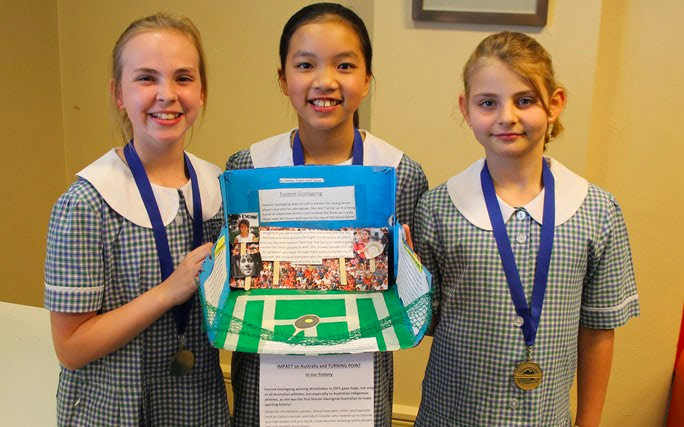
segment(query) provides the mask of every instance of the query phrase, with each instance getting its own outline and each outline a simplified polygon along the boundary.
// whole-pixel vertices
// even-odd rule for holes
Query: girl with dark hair
[[[397,220],[403,224],[413,225],[414,208],[419,198],[428,188],[427,180],[420,166],[399,150],[367,131],[358,129],[355,117],[361,101],[367,96],[372,78],[372,51],[369,35],[361,18],[348,8],[335,3],[317,3],[303,8],[293,15],[285,25],[280,41],[280,66],[278,76],[281,90],[289,99],[298,116],[298,128],[256,143],[230,157],[226,165],[227,169],[237,169],[314,164],[342,165],[352,164],[396,167],[397,176]],[[237,425],[259,425],[259,355],[235,352],[232,361],[232,379],[235,398],[235,420]],[[393,365],[391,352],[374,354],[375,425],[390,426],[392,411]]]

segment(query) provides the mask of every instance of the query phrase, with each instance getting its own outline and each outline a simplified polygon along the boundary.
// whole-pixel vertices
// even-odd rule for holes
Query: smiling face
[[[548,126],[556,120],[564,105],[565,95],[562,89],[558,89],[552,94],[541,94],[550,110],[548,115],[542,105],[542,101],[532,85],[497,59],[488,58],[483,61],[469,77],[469,94],[459,97],[459,105],[466,121],[472,128],[476,138],[484,148],[488,159],[499,158],[541,158],[543,154],[545,138]]]
[[[298,115],[299,129],[306,127],[318,130],[332,130],[337,128],[353,126],[353,114],[358,108],[363,98],[368,94],[370,78],[366,71],[366,66],[359,38],[352,28],[341,20],[331,19],[302,25],[294,33],[290,41],[284,69],[279,71],[279,79],[283,93],[288,96]]]
[[[178,32],[169,30],[144,31],[130,39],[124,47],[121,57],[121,77],[119,86],[112,89],[117,108],[125,110],[133,128],[133,139],[137,145],[166,145],[183,144],[185,135],[196,119],[204,102],[204,96],[199,70],[199,54],[188,37]]]

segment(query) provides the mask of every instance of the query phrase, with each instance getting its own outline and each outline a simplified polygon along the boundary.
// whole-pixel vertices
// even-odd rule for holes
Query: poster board
[[[205,327],[211,342],[215,347],[236,351],[273,354],[327,354],[398,350],[418,345],[430,323],[431,311],[430,275],[403,241],[401,226],[395,222],[396,175],[394,168],[373,166],[296,166],[226,171],[220,178],[226,224],[204,264],[200,279],[200,294],[203,307]],[[237,265],[230,259],[236,243],[231,232],[230,215],[256,215],[260,229],[339,231],[345,229],[387,229],[387,289],[378,291],[262,288],[238,289],[229,287]],[[264,245],[264,235],[259,235],[259,244]],[[313,243],[302,252],[312,252]]]

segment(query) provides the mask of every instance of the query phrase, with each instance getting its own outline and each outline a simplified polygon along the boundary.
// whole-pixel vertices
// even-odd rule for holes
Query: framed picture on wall
[[[413,0],[412,14],[413,20],[460,23],[514,25],[537,26],[545,26],[547,21],[548,0]]]

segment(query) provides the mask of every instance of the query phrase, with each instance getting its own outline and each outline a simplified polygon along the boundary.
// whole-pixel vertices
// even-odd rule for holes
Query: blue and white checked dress
[[[71,426],[122,425],[230,425],[226,394],[217,350],[211,347],[202,328],[200,303],[196,294],[186,331],[187,347],[196,355],[196,363],[189,376],[172,377],[168,369],[170,360],[178,349],[176,326],[169,311],[124,347],[77,370],[61,369],[57,393],[58,424]],[[161,282],[160,270],[152,228],[138,225],[114,210],[90,181],[80,177],[54,205],[49,226],[45,275],[45,306],[48,310],[67,313],[106,312],[122,306]],[[166,227],[171,253],[176,266],[184,254],[192,249],[192,220],[186,198],[191,191],[189,182],[182,190],[166,189],[167,197],[177,191],[177,212],[169,211],[168,204],[157,197],[163,217],[165,212],[173,218]],[[220,204],[211,203],[205,208],[204,192],[216,191],[209,184],[220,172],[219,168],[192,156],[191,160],[199,176],[205,214],[203,242],[215,241],[223,222]],[[140,213],[127,212],[119,193],[131,188],[124,175],[130,172],[112,151],[92,165],[114,166],[114,171],[106,171],[114,192],[104,195],[120,204],[116,208],[140,219]],[[125,170],[116,171],[118,161]],[[214,210],[207,219],[207,209]]]
[[[488,425],[523,426],[568,426],[571,422],[569,395],[577,365],[577,337],[579,324],[596,329],[614,329],[640,312],[627,233],[622,213],[613,196],[572,173],[555,160],[548,159],[556,182],[556,228],[547,289],[532,359],[541,366],[544,375],[540,387],[531,391],[520,390],[513,383],[512,374],[517,364],[526,358],[526,349],[489,221],[479,181],[483,161],[479,161],[460,174],[425,194],[416,208],[414,241],[423,262],[434,275],[434,338],[423,384],[422,399],[416,426]],[[528,302],[531,297],[536,257],[540,238],[543,192],[526,206],[515,208],[499,201]]]
[[[396,212],[398,223],[407,224],[413,229],[414,212],[417,201],[428,188],[427,179],[420,165],[387,143],[365,131],[364,150],[364,164],[396,166],[397,181]],[[234,422],[236,426],[259,426],[259,388],[260,360],[258,354],[234,352],[232,358],[231,377],[234,395]],[[237,152],[228,159],[225,169],[247,169],[255,167],[255,163],[262,166],[292,166],[292,151],[290,147],[290,131],[255,144],[251,148]],[[391,426],[393,394],[393,360],[391,352],[374,353],[374,425],[379,426]],[[254,162],[254,156],[261,157]]]

